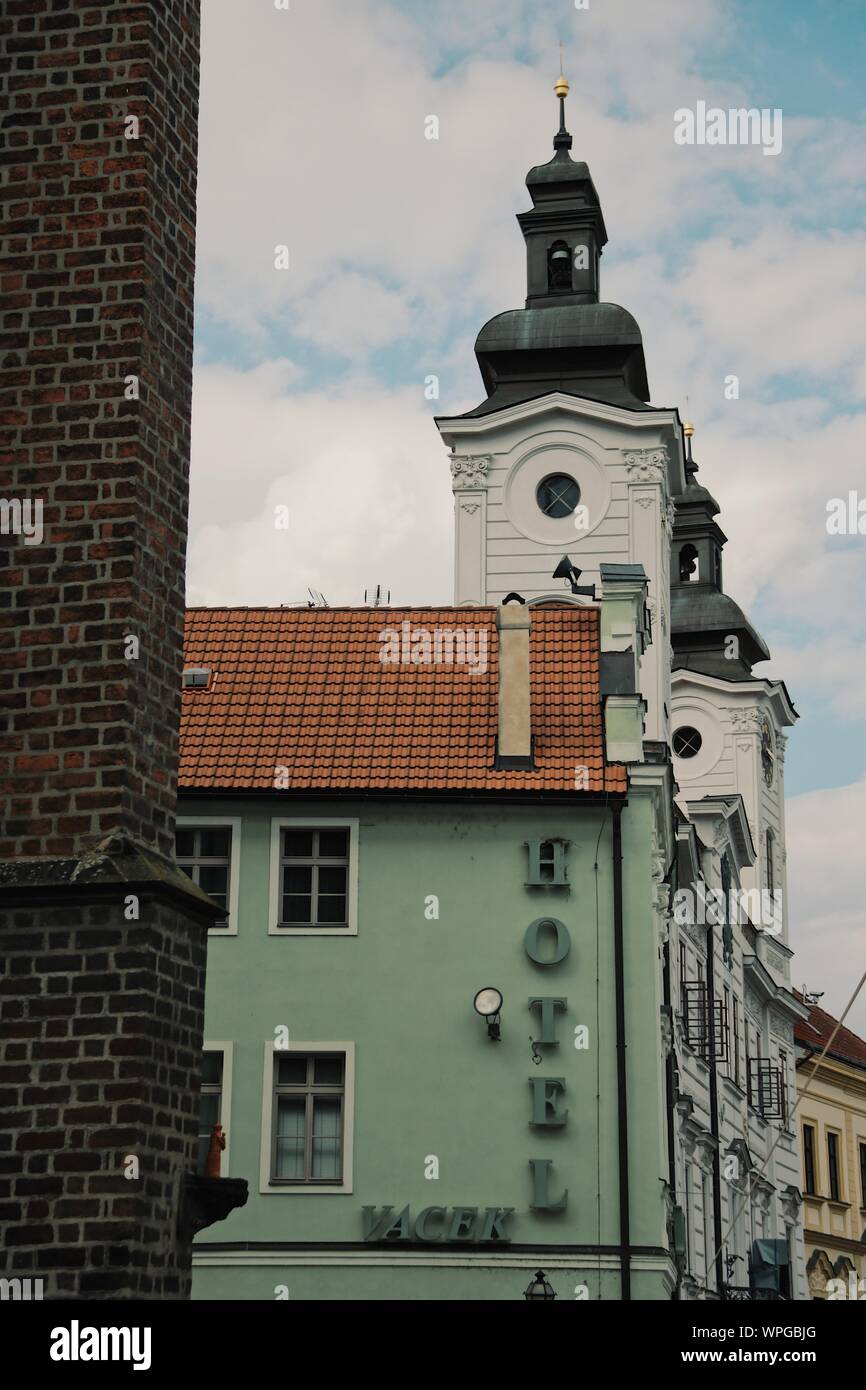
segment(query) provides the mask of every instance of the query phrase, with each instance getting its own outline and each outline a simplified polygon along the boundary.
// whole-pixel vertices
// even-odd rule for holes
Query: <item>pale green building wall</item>
[[[517,1298],[540,1263],[563,1298],[588,1283],[591,1297],[619,1298],[619,1257],[609,1249],[602,1259],[566,1247],[619,1245],[619,1216],[611,836],[611,815],[600,806],[350,801],[303,803],[279,796],[266,801],[182,798],[179,815],[242,815],[239,935],[209,940],[205,1040],[233,1042],[229,1173],[249,1180],[249,1204],[197,1238],[197,1259],[213,1243],[318,1244],[314,1259],[295,1248],[208,1256],[235,1264],[195,1268],[194,1298],[274,1298],[278,1284],[293,1298]],[[662,1181],[667,1178],[662,1060],[659,1036],[660,975],[651,901],[651,807],[648,795],[633,792],[623,815],[625,954],[632,1244],[648,1251],[633,1262],[633,1298],[668,1297]],[[259,1192],[264,1045],[282,1025],[293,1040],[354,1042],[356,1054],[353,1193]],[[358,935],[353,937],[268,936],[271,817],[359,818]],[[465,1247],[469,1268],[460,1268],[461,1250],[397,1246],[402,1263],[389,1264],[393,1251],[363,1244],[362,1206],[388,1204],[417,1213],[426,1206],[513,1207],[509,1245]],[[527,840],[566,836],[570,889],[527,888]],[[556,916],[569,927],[571,952],[558,966],[535,965],[523,949],[526,926],[540,916]],[[559,1131],[532,1127],[530,1076],[564,1076],[568,1122]],[[530,1038],[540,1035],[539,1012],[526,1006],[534,995],[566,996],[568,1008],[557,1016],[558,1047],[545,1047],[543,1064],[532,1064]],[[529,1158],[553,1159],[552,1194],[569,1189],[568,1209],[560,1213],[533,1213]],[[501,1043],[492,1042],[471,1003],[478,988],[494,984],[504,994]],[[589,1028],[589,1049],[575,1050],[575,1027]],[[439,920],[424,917],[429,895],[439,897]],[[425,1161],[436,1155],[439,1180],[425,1179]]]

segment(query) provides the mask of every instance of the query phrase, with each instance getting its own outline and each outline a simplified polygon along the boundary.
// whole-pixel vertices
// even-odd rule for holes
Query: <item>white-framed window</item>
[[[214,1124],[222,1124],[226,1143],[221,1155],[220,1177],[229,1176],[229,1158],[231,1135],[231,1084],[232,1076],[233,1042],[205,1041],[202,1047],[201,1084],[199,1108],[198,1146],[196,1164],[196,1172],[203,1175]]]
[[[238,817],[179,815],[176,821],[175,856],[178,866],[206,892],[228,908],[228,919],[209,928],[209,936],[233,936],[238,934],[240,860],[242,819]]]
[[[268,932],[273,935],[347,936],[357,934],[358,832],[359,820],[345,817],[307,818],[274,818],[271,823],[269,915]]]
[[[260,1193],[307,1194],[337,1194],[353,1192],[353,1154],[355,1043],[344,1041],[299,1041],[280,1048],[270,1041],[265,1044],[263,1078],[260,1178]]]

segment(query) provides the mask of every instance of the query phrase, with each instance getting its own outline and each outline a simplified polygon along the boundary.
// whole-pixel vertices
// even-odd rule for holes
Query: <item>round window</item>
[[[539,507],[543,514],[553,519],[559,519],[569,516],[576,510],[580,497],[580,490],[573,478],[563,474],[555,474],[547,477],[537,486],[536,499]]]
[[[692,758],[700,751],[702,744],[701,734],[694,728],[690,726],[682,726],[673,733],[673,750],[676,756],[683,758]]]

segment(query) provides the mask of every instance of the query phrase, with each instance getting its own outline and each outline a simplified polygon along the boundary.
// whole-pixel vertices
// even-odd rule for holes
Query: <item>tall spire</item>
[[[565,101],[570,89],[562,68],[553,88],[560,105],[559,128],[553,139],[553,157],[530,170],[525,181],[533,206],[517,218],[526,243],[527,285],[525,308],[496,315],[480,332],[474,346],[488,398],[472,413],[482,414],[556,390],[633,409],[647,409],[649,391],[640,329],[631,314],[617,305],[600,302],[600,259],[607,237],[600,201],[586,162],[571,159],[572,137],[566,126]]]
[[[573,144],[572,136],[567,130],[565,122],[565,100],[570,90],[569,84],[561,70],[560,75],[554,87],[555,93],[559,99],[560,111],[560,127],[554,138],[553,144],[556,151],[564,150],[570,151]]]
[[[672,544],[671,586],[671,632],[674,651],[673,668],[686,668],[731,681],[750,680],[753,665],[768,659],[770,651],[743,611],[722,589],[722,551],[727,539],[718,524],[719,504],[697,479],[698,467],[691,450],[695,427],[688,421],[683,430],[686,440],[686,489],[674,498],[675,510]]]

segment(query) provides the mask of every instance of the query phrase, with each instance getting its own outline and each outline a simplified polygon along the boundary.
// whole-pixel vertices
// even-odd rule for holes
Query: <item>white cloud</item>
[[[373,349],[392,344],[407,334],[413,323],[411,308],[404,295],[388,290],[371,278],[354,273],[346,273],[337,276],[300,304],[294,328],[321,349],[339,356],[363,358]]]
[[[201,367],[196,376],[191,506],[198,520],[191,536],[188,563],[188,601],[192,604],[268,604],[306,600],[307,586],[321,590],[332,605],[362,603],[364,590],[382,582],[395,603],[425,603],[449,594],[452,562],[452,504],[447,452],[438,436],[422,389],[385,393],[378,387],[359,383],[338,392],[290,390],[289,364],[270,364],[245,373],[221,366]],[[288,531],[274,528],[274,508],[287,506],[290,520]]]

